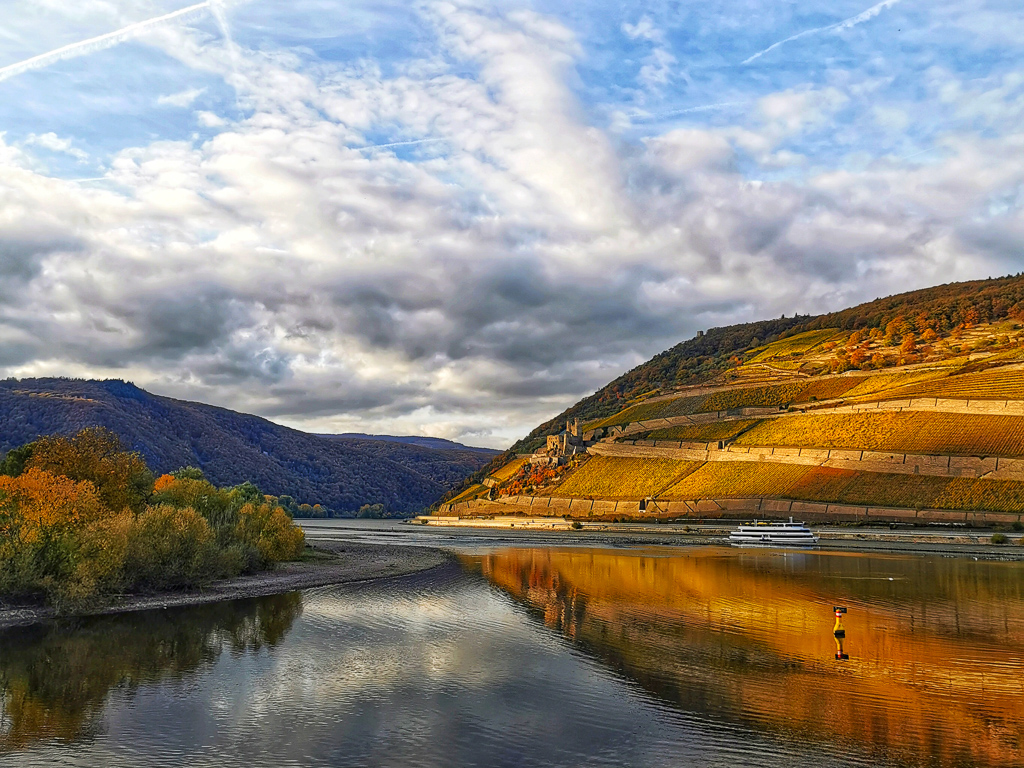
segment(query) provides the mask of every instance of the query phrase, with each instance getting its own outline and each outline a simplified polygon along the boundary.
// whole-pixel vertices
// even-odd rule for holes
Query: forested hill
[[[1010,319],[1024,320],[1024,273],[1001,278],[948,284],[882,298],[841,311],[815,316],[796,316],[711,329],[653,357],[538,427],[509,451],[520,452],[534,449],[545,435],[558,433],[568,419],[576,417],[586,421],[611,415],[636,399],[711,380],[738,364],[744,353],[778,339],[817,329],[834,328],[841,330],[884,329],[892,323],[920,334],[929,328],[941,333],[957,327]]]
[[[501,452],[493,449],[468,446],[442,438],[419,436],[372,435],[364,433],[342,433],[337,435],[323,434],[319,436],[335,439],[354,439],[400,443],[444,450],[468,450],[487,454],[491,457]]]
[[[117,380],[24,379],[0,381],[0,451],[4,452],[43,435],[74,434],[84,427],[101,426],[111,429],[131,448],[139,451],[156,474],[188,466],[200,467],[211,482],[221,487],[251,481],[268,494],[292,496],[299,503],[320,504],[340,514],[354,512],[365,504],[382,504],[390,513],[412,513],[422,510],[492,458],[492,453],[455,444],[441,449],[400,442],[313,435],[279,425],[265,419],[212,406],[154,395],[129,383]]]

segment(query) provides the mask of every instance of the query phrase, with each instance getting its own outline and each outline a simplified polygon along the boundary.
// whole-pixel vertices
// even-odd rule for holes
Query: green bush
[[[126,585],[133,588],[162,589],[195,585],[220,574],[218,554],[213,532],[204,518],[191,507],[177,508],[165,503],[147,509],[135,519],[129,530],[124,567]]]
[[[262,565],[267,565],[281,561],[298,559],[301,555],[305,544],[303,531],[294,525],[282,508],[266,502],[258,505],[250,504],[244,505],[239,512],[236,533],[239,540],[257,551]]]
[[[1008,541],[1008,537],[1004,534],[1000,533],[996,533],[991,536],[991,544],[1006,544]]]

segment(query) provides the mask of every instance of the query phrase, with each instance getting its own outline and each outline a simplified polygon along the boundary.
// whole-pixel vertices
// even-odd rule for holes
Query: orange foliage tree
[[[152,475],[140,454],[125,451],[117,435],[105,428],[88,428],[71,437],[61,436],[44,437],[35,442],[26,467],[41,469],[79,481],[89,481],[93,483],[104,506],[111,511],[118,512],[128,509],[136,513],[141,512],[153,488]]]

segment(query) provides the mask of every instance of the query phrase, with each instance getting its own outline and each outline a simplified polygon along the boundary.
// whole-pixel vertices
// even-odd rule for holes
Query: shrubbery
[[[200,470],[189,468],[154,479],[138,453],[124,451],[113,432],[89,428],[72,437],[45,438],[11,452],[0,465],[0,593],[24,597],[42,596],[60,609],[76,608],[120,592],[195,586],[213,579],[262,569],[301,556],[305,536],[274,497],[266,496],[250,483],[219,489],[204,479]]]

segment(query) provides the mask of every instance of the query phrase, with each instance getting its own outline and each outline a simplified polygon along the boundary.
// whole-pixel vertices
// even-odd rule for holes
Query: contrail
[[[426,138],[428,139],[413,140],[357,147],[353,147],[356,151],[360,151],[381,148],[386,148],[402,146],[422,144],[436,142],[446,141],[449,139],[443,138]]]
[[[82,41],[64,46],[43,54],[0,68],[0,82],[25,72],[45,67],[57,61],[113,47],[129,39],[138,33],[161,23],[206,9],[211,6],[210,0],[206,1],[154,18],[134,23],[121,29]]]
[[[743,61],[742,65],[748,64],[771,51],[787,43],[806,36],[823,32],[845,30],[871,19],[880,14],[884,10],[897,4],[901,0],[884,0],[859,14],[834,24],[803,31],[773,44]]]
[[[730,102],[723,102],[673,110],[665,112],[651,114],[637,113],[626,116],[632,119],[636,119],[641,122],[679,115],[690,113],[709,111],[717,109],[748,104],[750,102],[744,101],[732,101]]]

